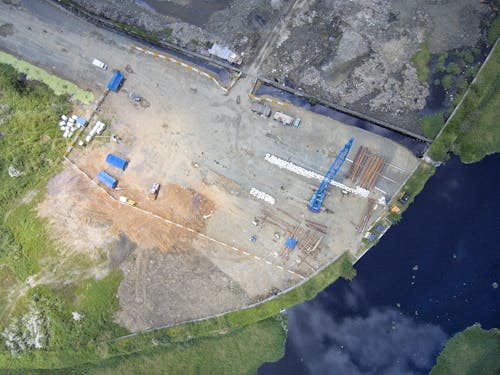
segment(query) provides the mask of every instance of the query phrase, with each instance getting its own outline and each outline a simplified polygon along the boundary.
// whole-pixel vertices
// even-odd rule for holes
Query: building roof
[[[108,84],[107,88],[112,91],[117,92],[124,78],[124,76],[118,71],[116,71],[111,79]]]

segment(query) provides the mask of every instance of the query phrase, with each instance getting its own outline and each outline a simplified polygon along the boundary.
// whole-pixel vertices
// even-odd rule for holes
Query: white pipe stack
[[[271,196],[270,195],[255,188],[253,188],[250,190],[250,194],[255,197],[259,199],[261,199],[270,204],[273,205],[275,204],[275,199]]]
[[[266,154],[265,160],[272,164],[277,166],[282,169],[285,169],[297,174],[311,179],[315,179],[321,181],[323,180],[324,176],[317,173],[296,165],[292,163],[270,154]],[[330,184],[337,187],[356,195],[367,198],[369,195],[369,191],[359,186],[352,188],[346,185],[340,183],[336,181],[331,181]]]

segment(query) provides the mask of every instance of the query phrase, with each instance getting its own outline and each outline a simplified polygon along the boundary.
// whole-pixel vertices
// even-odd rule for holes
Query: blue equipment
[[[345,161],[355,138],[350,138],[339,153],[327,172],[324,177],[319,187],[312,197],[308,206],[309,210],[316,213],[320,212],[321,206],[327,190],[331,182],[335,177]]]
[[[108,89],[112,91],[117,92],[122,83],[123,83],[124,77],[119,71],[116,71],[109,82],[107,88]]]
[[[113,177],[104,171],[100,170],[102,171],[99,171],[97,176],[99,181],[103,183],[110,188],[113,189],[117,186],[118,180]]]
[[[128,164],[128,161],[115,155],[110,153],[110,154],[107,155],[106,160],[107,163],[118,168],[122,170],[125,170]]]

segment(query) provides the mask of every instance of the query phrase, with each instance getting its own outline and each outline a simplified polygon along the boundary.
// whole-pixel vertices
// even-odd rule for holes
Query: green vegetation
[[[134,354],[118,357],[94,364],[86,365],[69,370],[54,371],[54,374],[90,374],[100,375],[121,373],[128,374],[255,374],[258,367],[265,362],[277,361],[283,354],[285,335],[282,325],[278,320],[271,318],[217,337],[201,339],[194,339],[186,343],[178,344],[158,340],[154,341],[156,346],[139,354]]]
[[[436,136],[441,129],[444,123],[443,113],[440,112],[435,114],[424,117],[419,121],[425,136],[432,139]]]
[[[429,77],[430,72],[429,65],[431,54],[428,44],[428,36],[426,36],[426,40],[422,43],[420,50],[413,56],[411,60],[417,71],[418,78],[421,83],[424,84],[426,83]]]
[[[432,144],[429,151],[429,155],[433,160],[445,161],[449,150],[460,156],[462,162],[470,162],[479,161],[486,155],[500,151],[500,128],[497,124],[496,117],[496,107],[500,101],[500,92],[498,88],[500,84],[500,50],[497,45],[490,58],[471,86],[460,106],[449,120],[443,132]]]
[[[489,45],[493,45],[496,41],[497,39],[500,35],[500,17],[496,17],[491,24],[488,29],[487,37],[486,40]]]
[[[92,103],[94,99],[92,92],[83,90],[71,82],[62,79],[53,75],[51,75],[42,69],[35,66],[23,60],[18,59],[0,50],[0,64],[8,64],[12,66],[20,73],[26,73],[29,79],[43,82],[54,91],[55,94],[60,95],[70,95],[73,100],[86,104]]]
[[[437,359],[436,364],[430,372],[431,375],[443,375],[447,374],[466,375],[479,375],[500,374],[500,329],[483,330],[479,324],[476,324],[457,334],[447,342],[445,347]]]

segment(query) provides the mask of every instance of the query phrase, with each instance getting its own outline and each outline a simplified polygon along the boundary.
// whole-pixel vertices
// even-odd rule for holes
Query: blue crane
[[[335,177],[345,161],[353,143],[354,138],[350,138],[348,142],[344,146],[339,153],[325,175],[319,187],[312,197],[308,206],[309,210],[316,213],[320,211],[321,206],[327,190],[331,182]]]

